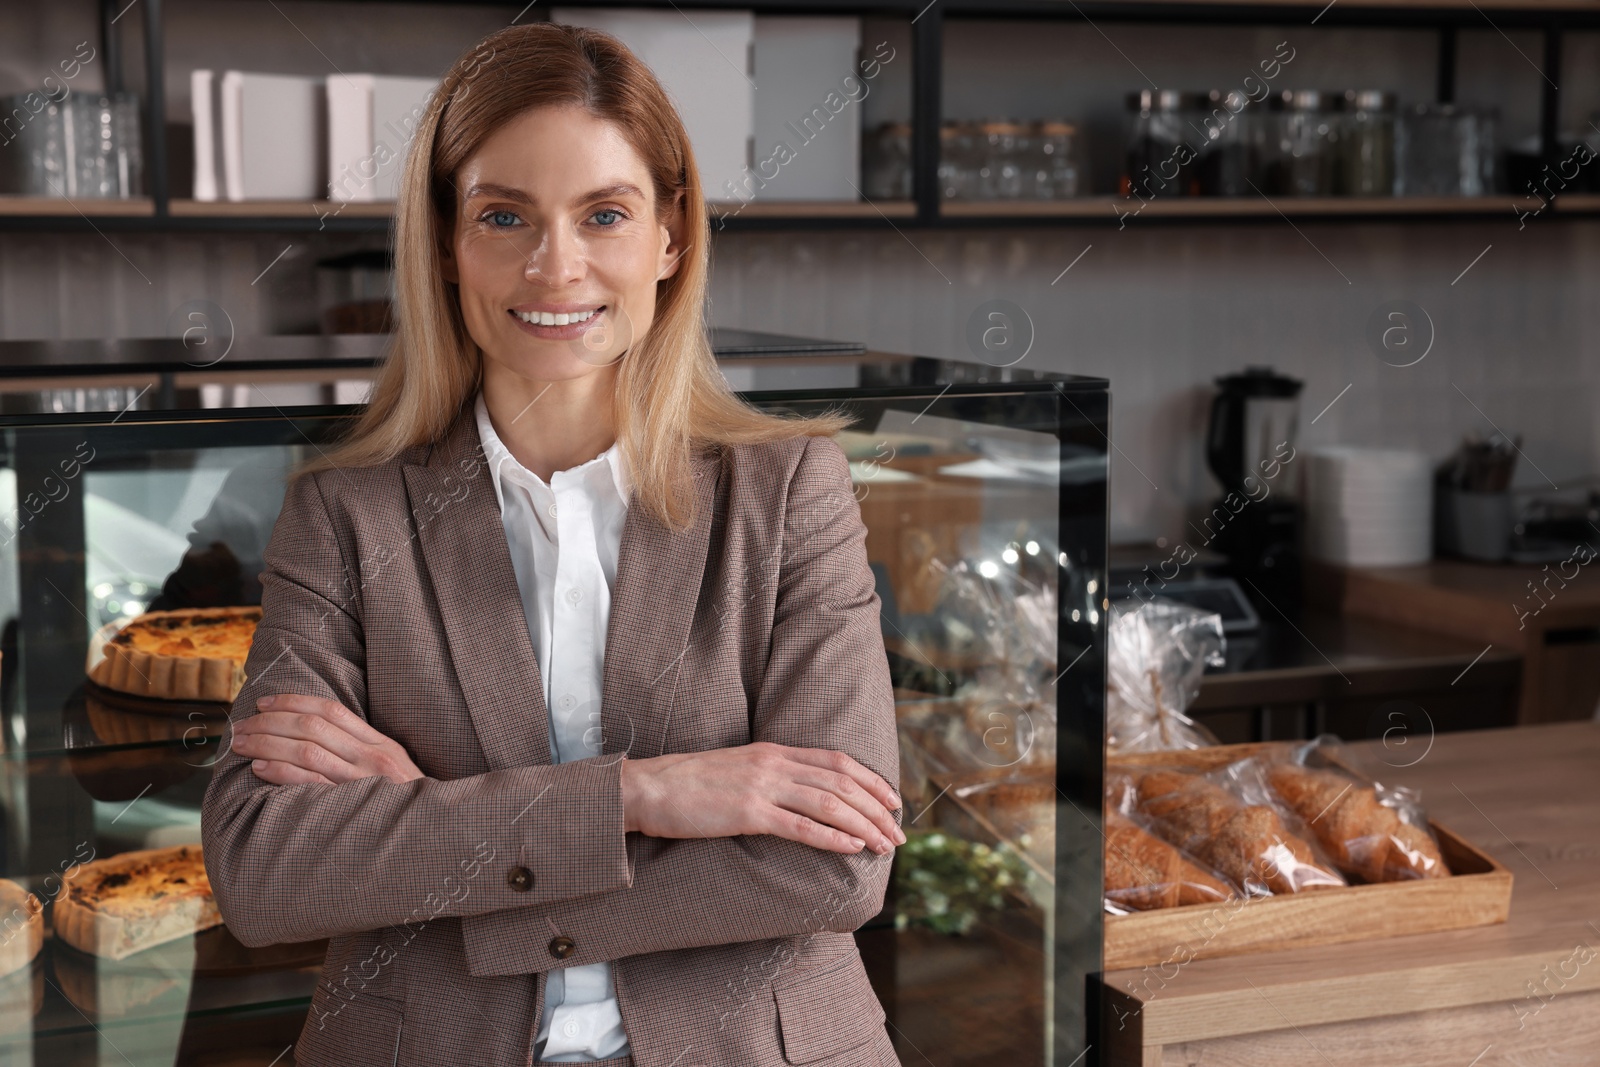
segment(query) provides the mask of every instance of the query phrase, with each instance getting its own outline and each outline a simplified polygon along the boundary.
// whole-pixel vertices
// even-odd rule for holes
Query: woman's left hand
[[[281,694],[258,699],[258,713],[234,723],[232,745],[239,754],[252,758],[252,771],[260,778],[272,784],[326,783],[335,784],[383,775],[398,784],[424,777],[401,745],[380,732],[337,701],[297,694]]]

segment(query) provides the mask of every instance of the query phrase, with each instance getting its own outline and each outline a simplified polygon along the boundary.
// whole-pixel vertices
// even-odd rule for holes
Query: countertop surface
[[[1447,687],[1468,676],[1478,685],[1491,673],[1516,672],[1522,658],[1514,649],[1470,642],[1460,637],[1375,620],[1309,609],[1296,620],[1264,614],[1258,631],[1228,637],[1225,666],[1207,670],[1190,710],[1348,698]]]
[[[1136,1007],[1143,1046],[1267,1032],[1495,1003],[1486,1033],[1510,1046],[1519,1036],[1518,1003],[1535,1012],[1551,998],[1530,999],[1529,992],[1584,944],[1600,953],[1600,795],[1594,787],[1600,760],[1600,724],[1583,722],[1440,734],[1422,759],[1404,769],[1386,766],[1381,742],[1362,742],[1349,747],[1387,780],[1419,789],[1431,817],[1489,853],[1513,872],[1515,880],[1509,920],[1504,925],[1190,962],[1156,990],[1140,990],[1141,969],[1105,973],[1104,983]],[[1599,958],[1558,981],[1562,998],[1600,989]],[[1309,1047],[1298,1062],[1321,1062]]]
[[[1525,648],[1531,638],[1552,629],[1600,626],[1600,584],[1591,573],[1596,561],[1586,561],[1575,550],[1573,558],[1545,566],[1441,560],[1415,566],[1380,568],[1308,567],[1308,598],[1323,608],[1441,632],[1472,640],[1491,640],[1502,647]]]

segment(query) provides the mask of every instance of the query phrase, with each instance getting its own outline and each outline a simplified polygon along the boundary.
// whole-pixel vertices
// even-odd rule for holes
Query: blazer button
[[[516,891],[523,892],[529,891],[533,887],[534,881],[534,874],[527,867],[517,866],[509,870],[507,877],[507,884]]]
[[[570,957],[576,950],[575,942],[570,938],[565,936],[559,936],[552,939],[549,943],[549,950],[552,956],[558,959],[565,959]]]

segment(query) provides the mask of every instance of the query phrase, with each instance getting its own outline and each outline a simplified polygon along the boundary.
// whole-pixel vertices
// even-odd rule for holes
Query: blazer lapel
[[[639,506],[630,506],[624,521],[607,631],[602,690],[602,752],[624,753],[631,758],[651,758],[661,754],[673,710],[674,697],[681,675],[706,563],[722,469],[721,461],[712,453],[696,452],[692,460],[697,500],[694,526],[675,535]]]
[[[440,608],[451,656],[486,761],[492,770],[553,763],[543,687],[488,466],[484,459],[470,404],[424,462],[402,465],[419,543]],[[722,466],[715,454],[697,452],[693,459],[698,517],[694,527],[674,535],[639,506],[630,506],[625,517],[607,630],[602,685],[602,751],[646,759],[662,753],[706,563]]]
[[[488,466],[482,453],[471,405],[467,406],[439,446],[432,449],[426,464],[405,464],[403,468],[413,521],[439,607],[452,659],[486,761],[492,770],[553,763],[542,684]]]

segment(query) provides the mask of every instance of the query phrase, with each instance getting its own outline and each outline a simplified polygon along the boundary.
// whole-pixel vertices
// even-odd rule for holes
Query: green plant
[[[995,847],[958,838],[937,830],[909,831],[906,843],[896,851],[897,929],[919,926],[950,934],[966,934],[982,915],[1003,909],[1007,890],[1022,885],[1027,870],[1019,856],[1007,846]]]

